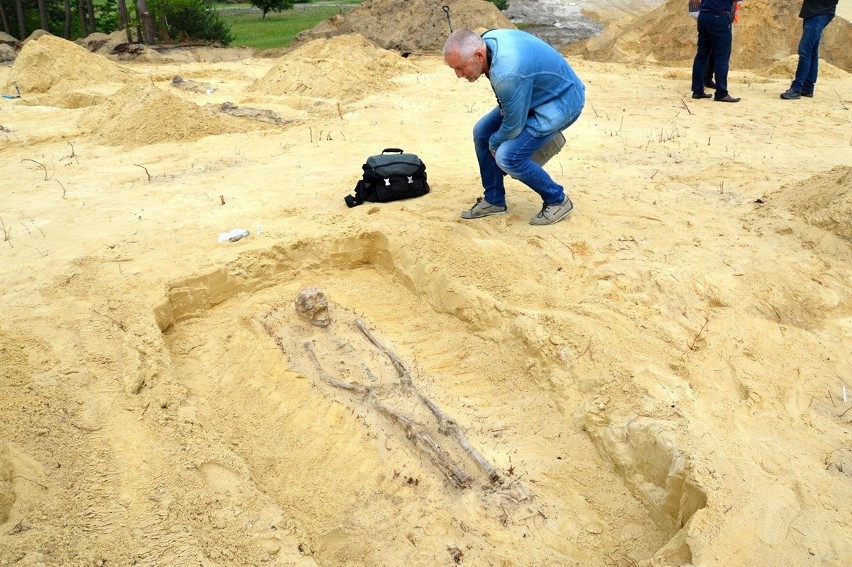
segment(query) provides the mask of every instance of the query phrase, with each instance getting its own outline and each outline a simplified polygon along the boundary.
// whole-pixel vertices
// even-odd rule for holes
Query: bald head
[[[445,57],[449,54],[456,54],[466,60],[471,58],[476,50],[485,47],[485,43],[481,36],[468,29],[461,28],[452,32],[445,43],[443,52]]]
[[[452,32],[446,41],[444,47],[444,60],[455,72],[458,79],[463,77],[472,82],[476,81],[481,75],[488,73],[487,47],[481,36],[468,29],[459,29]]]

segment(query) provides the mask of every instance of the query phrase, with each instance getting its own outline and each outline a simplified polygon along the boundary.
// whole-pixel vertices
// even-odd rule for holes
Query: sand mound
[[[0,62],[4,62],[13,61],[17,56],[17,52],[15,48],[5,43],[0,43]]]
[[[9,34],[2,31],[0,31],[0,44],[4,44],[12,46],[17,46],[19,42],[15,38]]]
[[[688,17],[685,3],[681,0],[670,0],[662,6],[634,20],[623,19],[610,23],[602,34],[567,49],[565,54],[579,54],[589,59],[601,61],[636,62],[654,62],[677,64],[691,62],[695,54],[697,36],[695,19]],[[797,17],[801,6],[800,0],[755,0],[745,3],[740,21],[734,25],[734,36],[732,56],[732,68],[763,68],[796,52],[801,32],[801,20]],[[821,57],[841,69],[852,72],[852,50],[847,49],[852,39],[852,24],[840,18],[836,18],[825,30],[820,48]]]
[[[257,128],[257,122],[217,115],[191,102],[185,101],[152,85],[126,85],[108,100],[81,119],[81,127],[94,132],[98,141],[105,144],[130,147],[163,142],[190,142],[212,135],[245,132]]]
[[[790,210],[794,214],[804,218],[808,223],[830,232],[852,244],[852,166],[839,166],[798,183],[789,184],[769,199]]]
[[[798,55],[792,55],[774,62],[767,68],[760,73],[768,77],[793,78],[798,64]],[[822,61],[819,66],[819,79],[836,78],[843,78],[849,75],[847,72],[829,63]]]
[[[395,87],[389,79],[394,75],[415,70],[414,65],[406,59],[393,52],[377,47],[365,38],[357,34],[337,36],[327,40],[318,39],[301,46],[287,55],[266,74],[246,90],[276,95],[293,95],[335,99],[345,103],[357,100],[372,93],[390,90]]]
[[[96,52],[109,41],[111,36],[105,33],[99,32],[95,32],[83,38],[78,39],[73,42],[91,52]],[[126,43],[126,34],[123,32],[118,32],[123,35]]]
[[[492,2],[481,0],[449,0],[445,2],[429,2],[425,0],[414,0],[405,3],[404,9],[400,9],[399,3],[394,0],[367,0],[343,16],[337,15],[298,35],[294,41],[294,46],[319,38],[327,38],[343,34],[361,34],[381,47],[402,52],[433,52],[441,50],[449,32],[449,25],[442,6],[449,6],[453,29],[464,27],[472,29],[481,28],[516,28],[514,24],[506,18]]]
[[[73,109],[96,106],[104,101],[106,97],[102,95],[88,93],[74,92],[51,92],[41,94],[29,95],[18,100],[18,104],[26,106],[47,106],[56,108]]]
[[[16,81],[22,93],[37,92],[41,93],[53,90],[68,90],[98,84],[133,80],[136,74],[129,70],[120,68],[116,64],[101,56],[91,53],[84,48],[74,43],[45,33],[36,40],[27,41],[16,58],[9,75],[7,87]]]

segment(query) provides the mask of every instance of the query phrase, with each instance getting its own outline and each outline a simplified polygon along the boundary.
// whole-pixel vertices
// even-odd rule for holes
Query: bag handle
[[[397,153],[401,154],[404,153],[402,149],[398,148],[386,148],[382,151],[382,155],[383,154],[390,152]]]

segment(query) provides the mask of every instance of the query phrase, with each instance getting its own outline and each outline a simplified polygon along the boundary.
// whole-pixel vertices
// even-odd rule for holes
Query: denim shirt
[[[536,137],[548,136],[563,130],[576,120],[582,110],[585,100],[585,86],[561,54],[544,41],[530,34],[518,30],[500,29],[486,32],[483,36],[490,55],[488,77],[502,110],[502,125],[492,136],[489,142],[490,149],[494,151],[503,143],[518,136],[526,127]]]

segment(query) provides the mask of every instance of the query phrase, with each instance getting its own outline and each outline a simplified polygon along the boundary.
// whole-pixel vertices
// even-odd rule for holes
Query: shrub
[[[184,41],[189,40],[204,40],[229,45],[233,39],[230,32],[230,27],[220,19],[218,13],[208,0],[157,0],[150,3],[149,6],[158,25],[166,25],[169,36],[173,39]]]

